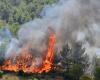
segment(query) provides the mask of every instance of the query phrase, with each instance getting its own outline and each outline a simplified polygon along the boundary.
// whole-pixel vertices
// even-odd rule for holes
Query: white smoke
[[[93,66],[94,62],[92,65],[93,57],[96,53],[97,55],[100,54],[100,19],[100,0],[61,0],[57,3],[52,5],[47,5],[43,10],[41,13],[41,17],[43,18],[37,19],[36,19],[21,26],[23,27],[19,30],[19,31],[18,35],[20,40],[22,44],[26,44],[26,43],[31,45],[33,46],[31,47],[40,52],[45,50],[46,46],[45,41],[45,37],[47,34],[48,27],[52,27],[50,28],[54,29],[56,36],[56,46],[55,46],[57,50],[60,50],[64,44],[68,42],[73,45],[74,43],[78,42],[82,42],[84,47],[86,48],[86,53],[90,56],[90,60],[91,64],[89,70],[87,70],[91,72],[93,70]]]
[[[5,58],[13,57],[17,55],[15,54],[18,54],[20,49],[19,48],[19,43],[17,39],[12,38],[10,42],[7,46],[6,49],[7,47]]]
[[[19,30],[18,36],[19,34],[19,39],[23,42],[25,41],[29,43],[32,43],[32,45],[35,49],[36,46],[39,50],[42,45],[40,42],[45,43],[45,42],[46,41],[42,42],[44,38],[47,33],[46,32],[48,28],[48,27],[52,27],[55,31],[56,32],[57,44],[56,43],[57,47],[61,46],[60,47],[67,42],[73,43],[76,42],[83,42],[85,46],[86,42],[87,43],[92,47],[99,48],[100,46],[99,42],[100,40],[99,36],[100,32],[100,26],[99,28],[100,22],[100,7],[99,5],[100,1],[98,0],[65,0],[61,0],[57,3],[52,5],[48,5],[45,7],[41,13],[42,18],[40,19],[36,19],[21,26],[23,27]],[[43,48],[42,46],[41,50]]]
[[[45,51],[47,45],[46,42],[46,37],[48,34],[48,29],[49,27],[53,29],[55,31],[56,37],[56,49],[59,48],[58,50],[60,50],[65,43],[68,42],[72,44],[73,44],[76,42],[82,42],[84,47],[86,48],[86,52],[90,55],[92,56],[96,54],[94,53],[100,54],[100,18],[100,0],[60,0],[59,2],[52,5],[47,5],[43,10],[41,13],[41,17],[43,18],[37,18],[32,21],[29,22],[22,25],[21,28],[18,33],[18,39],[17,43],[16,40],[10,42],[7,52],[6,52],[8,57],[10,53],[10,52],[14,52],[18,51],[18,47],[21,46],[21,47],[29,45],[33,50],[34,54],[41,53],[44,51]]]

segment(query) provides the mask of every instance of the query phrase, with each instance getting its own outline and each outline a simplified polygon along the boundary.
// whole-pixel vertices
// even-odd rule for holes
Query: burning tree
[[[52,31],[49,36],[48,41],[47,49],[45,57],[42,58],[43,62],[42,60],[42,64],[37,67],[36,65],[35,67],[35,60],[32,55],[28,50],[29,49],[21,49],[20,54],[20,55],[15,56],[4,61],[2,65],[0,66],[1,68],[0,70],[4,70],[17,72],[22,71],[25,73],[37,73],[48,72],[52,70],[53,72],[53,69],[56,73],[58,71],[64,74],[67,78],[76,80],[80,80],[79,79],[82,74],[84,74],[85,70],[88,65],[88,57],[85,53],[85,49],[83,47],[82,49],[82,44],[77,43],[72,47],[71,47],[67,44],[63,46],[61,51],[60,53],[61,57],[60,61],[59,61],[55,63],[53,63],[54,61],[54,57],[56,56],[54,56],[55,40],[56,40],[55,35]],[[60,63],[60,65],[57,64]]]
[[[51,33],[49,37],[48,45],[47,50],[45,57],[45,59],[44,57],[41,65],[37,67],[36,65],[35,67],[35,60],[32,55],[33,54],[30,54],[27,48],[21,50],[21,51],[20,55],[16,56],[14,56],[4,61],[2,65],[0,66],[1,68],[1,70],[14,71],[15,72],[22,71],[26,73],[36,73],[49,72],[52,68],[53,64],[54,52],[55,38],[55,34]]]

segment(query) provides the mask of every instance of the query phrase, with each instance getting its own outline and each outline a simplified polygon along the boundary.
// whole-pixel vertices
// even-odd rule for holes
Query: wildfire
[[[13,58],[5,60],[2,66],[0,66],[0,69],[6,71],[4,70],[9,71],[16,71],[14,72],[22,71],[26,73],[36,73],[49,72],[52,68],[53,64],[54,52],[55,38],[55,34],[50,34],[48,44],[47,52],[45,58],[43,60],[42,64],[38,67],[35,66],[35,62],[36,62],[32,55],[29,53],[27,49],[23,49],[21,52],[21,54],[17,56],[12,59]]]

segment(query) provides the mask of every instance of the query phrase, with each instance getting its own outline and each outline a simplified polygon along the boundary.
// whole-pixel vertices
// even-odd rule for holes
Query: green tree
[[[61,55],[62,59],[61,62],[64,67],[66,71],[65,70],[66,73],[65,74],[69,79],[70,80],[79,80],[80,78],[84,73],[86,69],[89,65],[88,61],[90,60],[88,60],[89,58],[87,54],[85,54],[85,48],[82,48],[82,45],[78,43],[77,43],[71,48],[67,45],[66,45],[62,48]]]
[[[67,44],[62,47],[62,51],[60,53],[62,58],[61,62],[64,67],[67,71],[68,73],[72,63],[72,51],[68,44]]]
[[[5,41],[1,43],[0,46],[0,66],[4,60],[5,52],[7,41],[3,40]]]
[[[72,68],[70,69],[69,74],[68,74],[71,79],[72,80],[79,80],[80,76],[82,76],[83,75],[82,66],[78,64],[73,64]]]
[[[0,29],[4,27],[5,25],[6,27],[6,23],[4,21],[0,20]]]
[[[81,80],[92,80],[90,76],[86,75],[82,75],[80,79]]]
[[[95,57],[97,58],[95,60],[95,65],[98,66],[100,66],[100,58]]]
[[[0,0],[0,19],[3,20],[8,23],[14,23],[19,22],[17,23],[22,24],[31,20],[35,18],[35,17],[39,17],[41,15],[39,15],[45,5],[50,4],[51,4],[57,1],[58,0]]]
[[[49,4],[52,4],[58,0],[0,0],[0,28],[5,27],[3,26],[8,25],[11,32],[15,35],[16,35],[19,28],[18,24],[19,25],[20,25],[32,20],[37,17],[40,17],[40,13],[45,6]]]
[[[16,36],[18,31],[20,27],[18,23],[14,23],[9,25],[9,30],[14,34],[12,35]]]
[[[95,75],[94,73],[95,79],[96,80],[100,80],[100,67],[96,67],[95,70]]]
[[[83,48],[81,43],[75,43],[75,44],[72,51],[73,51],[73,56],[72,54],[73,58],[73,63],[78,64],[82,66],[83,72],[84,74],[85,70],[89,67],[89,57],[85,52],[85,48]]]

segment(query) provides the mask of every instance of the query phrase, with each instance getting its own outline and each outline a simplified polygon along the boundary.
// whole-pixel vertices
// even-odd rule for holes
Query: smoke
[[[55,32],[56,36],[56,42],[55,49],[59,52],[63,45],[69,42],[69,43],[73,45],[74,43],[78,42],[82,42],[84,47],[86,48],[86,52],[91,56],[91,59],[95,53],[99,53],[100,54],[100,33],[100,0],[60,0],[59,2],[54,4],[45,6],[45,7],[41,13],[40,12],[41,18],[37,18],[32,21],[26,23],[22,25],[21,26],[20,30],[18,32],[18,39],[12,38],[11,39],[10,43],[8,44],[5,56],[7,57],[11,56],[8,54],[12,54],[13,51],[16,54],[18,54],[23,47],[27,47],[28,45],[29,51],[31,48],[33,54],[36,56],[40,56],[40,53],[42,56],[43,51],[44,53],[47,47],[47,44],[48,36],[51,30]],[[1,39],[2,35],[0,33],[0,45],[1,43]]]
[[[12,38],[8,45],[5,47],[7,48],[5,58],[13,57],[15,55],[13,54],[18,54],[20,49],[19,48],[18,44],[19,46],[19,44],[17,39]]]
[[[100,35],[100,4],[100,0],[60,0],[59,2],[52,5],[47,5],[40,14],[41,16],[41,18],[39,19],[35,19],[32,21],[25,24],[21,26],[21,29],[20,29],[18,34],[19,40],[22,44],[23,45],[28,45],[28,44],[40,54],[44,52],[47,46],[46,41],[48,33],[48,27],[52,28],[55,32],[56,36],[56,42],[55,49],[57,50],[58,54],[64,44],[69,43],[72,45],[77,42],[81,42],[86,49],[86,53],[90,56],[90,62],[91,64],[88,70],[86,70],[90,73],[91,73],[94,67],[93,58],[95,55],[96,53],[98,56],[98,52],[100,54]],[[37,55],[37,53],[34,53],[34,55]]]
[[[44,39],[47,33],[48,27],[50,27],[55,30],[57,41],[56,46],[57,48],[61,48],[64,43],[71,42],[69,43],[74,44],[76,42],[82,42],[85,46],[88,43],[90,47],[100,48],[100,40],[99,36],[100,32],[100,26],[99,28],[100,22],[100,7],[99,5],[100,1],[98,0],[83,0],[61,0],[57,3],[52,5],[47,5],[43,10],[41,13],[41,17],[43,18],[38,19],[34,19],[34,20],[23,25],[22,24],[22,28],[19,31],[18,35],[20,40],[22,44],[27,43],[32,45],[32,47],[36,48],[41,51],[45,49],[46,45],[45,44],[45,39]]]
[[[12,37],[11,33],[10,33],[9,29],[5,28],[1,29],[0,30],[0,54],[1,56],[0,57],[3,57],[4,52],[5,54],[5,49],[6,47],[9,43]]]

